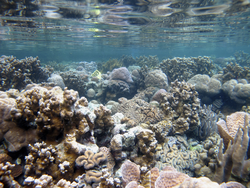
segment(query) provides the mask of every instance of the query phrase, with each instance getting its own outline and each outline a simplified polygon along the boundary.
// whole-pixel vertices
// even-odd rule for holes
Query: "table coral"
[[[163,93],[163,98],[160,104],[162,108],[165,112],[168,117],[172,120],[173,124],[173,131],[171,131],[175,134],[183,134],[189,130],[190,131],[196,129],[200,122],[199,121],[199,117],[200,101],[198,97],[198,93],[195,90],[194,86],[186,82],[180,82],[176,80],[176,81],[172,82],[171,84],[171,88],[169,93]]]
[[[184,58],[176,57],[172,59],[167,59],[163,60],[159,67],[161,68],[163,72],[167,75],[171,82],[177,79],[181,81],[185,80],[186,81],[192,77],[197,74],[206,74],[210,76],[214,73],[212,72],[215,67],[213,63],[210,58],[211,57],[203,56],[204,57],[198,56],[200,57],[192,57]]]
[[[46,81],[49,76],[52,72],[52,69],[48,68],[49,67],[42,68],[38,59],[38,57],[30,57],[23,59],[19,60],[12,56],[1,56],[0,59],[1,64],[0,69],[0,89],[3,90],[7,90],[11,88],[19,89],[23,89],[27,84],[34,83],[32,82],[37,83]]]

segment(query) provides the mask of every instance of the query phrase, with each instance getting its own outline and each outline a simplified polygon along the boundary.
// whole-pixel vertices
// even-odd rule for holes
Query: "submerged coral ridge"
[[[215,66],[210,57],[199,57],[164,59],[160,64],[157,56],[134,58],[130,56],[125,56],[120,60],[110,60],[101,68],[99,63],[97,71],[95,62],[87,62],[73,63],[72,68],[64,72],[56,72],[52,74],[52,69],[41,67],[38,58],[26,58],[22,60],[18,60],[13,57],[2,56],[0,59],[2,67],[2,82],[0,96],[0,140],[2,144],[0,148],[0,187],[47,187],[56,188],[60,187],[127,188],[133,187],[144,188],[159,188],[163,187],[188,188],[204,188],[208,187],[219,188],[249,186],[250,174],[249,149],[249,119],[248,108],[249,104],[248,81],[248,69],[236,64],[228,63],[221,74],[216,74]],[[224,105],[228,105],[228,101],[234,101],[230,110],[225,112]],[[5,78],[15,76],[14,84]],[[240,62],[240,54],[237,54],[237,62]],[[241,108],[247,112],[236,112]],[[222,109],[223,113],[217,112]],[[246,106],[242,107],[243,102]]]

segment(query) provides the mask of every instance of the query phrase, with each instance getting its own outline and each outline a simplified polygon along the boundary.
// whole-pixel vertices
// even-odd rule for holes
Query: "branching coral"
[[[38,57],[32,58],[34,57],[30,57],[23,59],[19,60],[12,56],[1,56],[0,59],[1,64],[0,69],[0,89],[3,90],[7,90],[11,88],[19,89],[23,89],[26,85],[34,82],[35,83],[46,81],[49,76],[52,72],[52,69],[46,68],[42,68],[38,59]]]
[[[221,182],[226,182],[229,180],[231,173],[235,177],[242,180],[243,181],[249,181],[250,167],[250,159],[246,160],[245,157],[246,153],[247,153],[249,141],[248,128],[249,124],[249,120],[247,115],[245,115],[244,122],[244,126],[240,126],[234,140],[233,145],[231,141],[223,155],[223,144],[221,140],[217,161],[218,159],[218,164],[215,175],[214,176],[214,181]]]
[[[176,57],[172,59],[166,59],[161,62],[160,67],[162,70],[168,77],[170,81],[173,81],[177,79],[181,81],[185,80],[186,81],[192,77],[197,74],[206,74],[210,76],[213,74],[212,72],[215,67],[213,63],[210,58],[211,57],[203,56],[204,57],[198,56],[200,57],[193,57],[185,58]]]
[[[198,117],[200,106],[200,101],[198,97],[198,93],[195,90],[194,86],[190,84],[183,81],[184,82],[178,82],[177,80],[171,83],[172,88],[170,89],[170,93],[163,93],[163,98],[160,104],[162,108],[173,123],[173,133],[176,134],[184,134],[187,130],[191,131],[195,129],[199,124],[199,115]]]

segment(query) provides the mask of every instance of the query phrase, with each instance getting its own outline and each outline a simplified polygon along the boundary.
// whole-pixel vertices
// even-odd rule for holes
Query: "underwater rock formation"
[[[23,59],[19,60],[12,56],[1,56],[0,59],[0,89],[3,90],[7,90],[11,88],[19,89],[23,89],[27,84],[45,82],[53,71],[51,68],[47,67],[43,68],[42,66],[41,68],[40,60],[38,60],[38,57],[30,57]]]
[[[180,81],[186,81],[197,74],[206,74],[210,76],[212,76],[213,72],[212,72],[215,67],[213,63],[210,58],[211,57],[203,56],[204,57],[198,56],[200,57],[193,57],[185,58],[176,57],[172,59],[167,59],[163,60],[159,67],[161,68],[163,72],[167,75],[169,80],[173,81],[177,79]]]
[[[171,88],[169,93],[163,93],[162,96],[162,100],[160,104],[166,115],[171,119],[173,126],[173,131],[172,129],[173,134],[184,134],[187,130],[191,131],[195,129],[196,129],[200,122],[199,117],[200,101],[198,97],[198,93],[195,91],[195,87],[192,85],[184,81],[181,82],[175,81],[171,83]]]

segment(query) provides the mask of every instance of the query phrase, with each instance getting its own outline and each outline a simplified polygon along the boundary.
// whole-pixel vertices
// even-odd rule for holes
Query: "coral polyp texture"
[[[0,61],[0,69],[2,77],[0,96],[0,166],[0,187],[20,187],[29,188],[34,187],[69,188],[159,188],[163,187],[184,188],[204,188],[208,187],[219,188],[249,186],[250,177],[249,146],[249,95],[248,88],[249,70],[237,64],[228,63],[226,68],[215,67],[210,57],[199,57],[164,59],[160,65],[158,58],[154,56],[135,58],[131,56],[108,61],[102,68],[100,63],[97,71],[95,62],[74,62],[67,68],[66,72],[53,72],[49,67],[41,68],[39,59],[30,57],[19,61],[13,57],[1,56]],[[231,104],[227,112],[225,105]],[[235,112],[242,108],[245,112]],[[227,60],[236,62],[232,57]],[[219,74],[213,75],[217,70]],[[237,62],[241,62],[238,56]],[[223,114],[218,111],[222,110]]]
[[[161,62],[160,67],[165,74],[166,74],[171,81],[173,81],[177,79],[181,81],[186,81],[192,77],[197,74],[206,74],[210,76],[212,76],[213,72],[213,70],[215,67],[210,57],[204,56],[203,57],[199,56],[200,57],[191,57],[185,58],[176,57],[172,59],[166,59]]]
[[[1,76],[0,83],[0,89],[3,90],[7,90],[11,88],[19,89],[23,89],[27,84],[35,83],[44,82],[48,79],[49,76],[52,72],[54,70],[48,67],[43,68],[40,64],[40,60],[38,60],[38,57],[30,57],[23,59],[19,60],[17,59],[13,56],[1,56],[0,59],[1,64],[0,69],[0,78]]]
[[[187,130],[191,131],[195,129],[199,124],[199,118],[200,100],[199,100],[197,91],[196,91],[194,86],[184,81],[180,82],[176,80],[176,81],[172,82],[170,92],[161,94],[163,97],[161,102],[160,103],[162,108],[168,117],[170,117],[173,125],[173,133],[176,134],[184,134]]]

